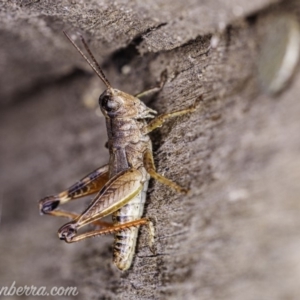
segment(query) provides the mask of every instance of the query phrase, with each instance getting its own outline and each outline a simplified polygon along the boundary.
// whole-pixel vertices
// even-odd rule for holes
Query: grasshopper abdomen
[[[131,227],[126,230],[115,233],[115,237],[113,255],[113,260],[116,266],[121,270],[127,270],[131,266],[135,251],[139,228],[139,226],[135,227]],[[114,223],[118,223],[123,224],[132,221],[137,220],[141,218],[143,214],[146,197],[148,186],[148,179],[144,184],[143,190],[133,199],[127,204],[119,210],[114,213],[112,218]]]

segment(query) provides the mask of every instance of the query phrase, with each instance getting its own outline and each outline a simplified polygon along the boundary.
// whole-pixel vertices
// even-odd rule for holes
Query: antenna
[[[88,46],[83,37],[81,35],[81,39],[87,52],[91,56],[92,60],[96,66],[96,67],[93,65],[87,57],[75,43],[65,31],[63,31],[64,34],[75,48],[86,61],[94,71],[107,87],[108,89],[112,89],[112,87],[107,79],[104,74],[100,66],[97,62],[91,51]],[[98,71],[97,69],[98,67]]]

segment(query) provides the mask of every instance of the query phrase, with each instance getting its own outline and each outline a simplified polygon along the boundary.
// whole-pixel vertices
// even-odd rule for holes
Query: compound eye
[[[108,112],[114,112],[118,110],[120,106],[120,105],[117,101],[113,100],[113,98],[109,96],[104,96],[102,99],[102,100],[101,104],[104,109]]]

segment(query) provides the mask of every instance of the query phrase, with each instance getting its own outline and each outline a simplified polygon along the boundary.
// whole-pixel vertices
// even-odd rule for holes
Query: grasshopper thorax
[[[131,95],[116,89],[108,88],[101,94],[99,98],[99,102],[100,108],[105,117],[112,118],[129,118],[138,119],[153,118],[156,113],[157,112],[149,108],[141,101],[137,98]]]

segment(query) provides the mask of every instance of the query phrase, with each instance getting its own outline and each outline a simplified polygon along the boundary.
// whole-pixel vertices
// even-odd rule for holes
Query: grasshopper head
[[[64,33],[68,39],[90,66],[106,86],[107,88],[105,92],[100,96],[99,101],[100,107],[105,117],[112,118],[129,118],[138,119],[153,118],[156,113],[157,112],[145,106],[145,104],[135,97],[113,88],[110,83],[107,79],[100,66],[96,60],[84,39],[81,37],[82,42],[85,48],[92,59],[93,63],[90,62],[90,61],[77,45],[75,44],[66,32]]]
[[[106,117],[113,118],[129,118],[138,119],[153,118],[157,112],[149,108],[141,101],[137,98],[133,96],[116,89],[110,88],[100,95],[99,100],[99,104],[102,112]]]

